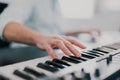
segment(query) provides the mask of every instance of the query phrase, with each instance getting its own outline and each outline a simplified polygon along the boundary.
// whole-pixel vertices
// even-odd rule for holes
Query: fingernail
[[[58,59],[58,56],[51,56],[52,59],[56,59],[54,58]]]
[[[81,57],[81,54],[77,54],[76,57]]]
[[[71,53],[67,56],[73,56],[73,54]]]

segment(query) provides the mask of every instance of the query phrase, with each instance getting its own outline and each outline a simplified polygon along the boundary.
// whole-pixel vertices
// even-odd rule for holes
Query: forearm
[[[9,41],[11,41],[23,43],[27,44],[34,45],[39,48],[43,50],[46,50],[51,57],[53,58],[57,58],[57,56],[53,50],[53,48],[57,48],[61,49],[64,53],[65,54],[69,56],[73,54],[74,55],[77,57],[80,57],[79,51],[76,50],[73,46],[73,44],[79,47],[80,48],[84,49],[85,47],[81,44],[75,40],[71,38],[58,36],[53,36],[45,35],[38,33],[38,32],[26,27],[23,25],[16,23],[10,23],[6,25],[3,32],[3,37]]]
[[[35,40],[34,39],[39,36],[40,38],[41,35],[37,32],[31,29],[26,27],[23,25],[17,23],[11,22],[13,23],[8,23],[5,27],[3,32],[3,36],[6,40],[11,41],[22,43],[33,45],[35,45]]]

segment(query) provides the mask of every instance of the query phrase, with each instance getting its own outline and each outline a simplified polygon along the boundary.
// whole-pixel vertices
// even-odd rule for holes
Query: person
[[[65,34],[67,33],[63,32],[62,31],[59,26],[61,25],[61,16],[59,7],[58,0],[20,0],[12,0],[9,6],[4,11],[1,15],[0,18],[0,34],[1,38],[8,41],[12,41],[20,43],[26,43],[24,44],[34,45],[41,49],[46,50],[51,57],[54,58],[58,58],[58,57],[53,50],[53,48],[57,48],[61,49],[64,53],[65,54],[69,56],[71,55],[75,55],[76,57],[80,57],[78,50],[77,50],[72,46],[74,45],[80,48],[84,49],[86,47],[80,43],[72,38],[65,36],[59,36],[58,34],[64,33]],[[75,32],[70,32],[66,34],[69,35],[72,35],[77,33]],[[89,33],[89,31],[82,31],[85,32]],[[80,31],[79,32],[80,34]]]

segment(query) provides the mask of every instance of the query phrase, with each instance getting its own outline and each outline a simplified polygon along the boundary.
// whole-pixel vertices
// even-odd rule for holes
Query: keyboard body
[[[96,48],[89,50],[82,51],[82,56],[81,58],[77,58],[74,56],[65,56],[65,55],[60,53],[59,55],[60,59],[52,59],[49,57],[47,57],[39,58],[27,61],[14,64],[6,66],[0,67],[0,80],[120,80],[120,46],[120,42],[112,44],[108,45],[107,45],[97,48]]]

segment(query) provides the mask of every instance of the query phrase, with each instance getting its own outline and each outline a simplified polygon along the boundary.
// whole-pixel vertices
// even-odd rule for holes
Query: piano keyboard
[[[82,57],[79,58],[74,56],[69,56],[69,57],[62,54],[60,54],[60,59],[53,59],[53,60],[48,57],[45,57],[31,60],[23,62],[10,65],[2,67],[0,67],[0,80],[120,80],[120,41],[119,43],[115,43],[110,45],[103,46],[98,48],[95,48],[91,50],[83,51],[82,53]]]

